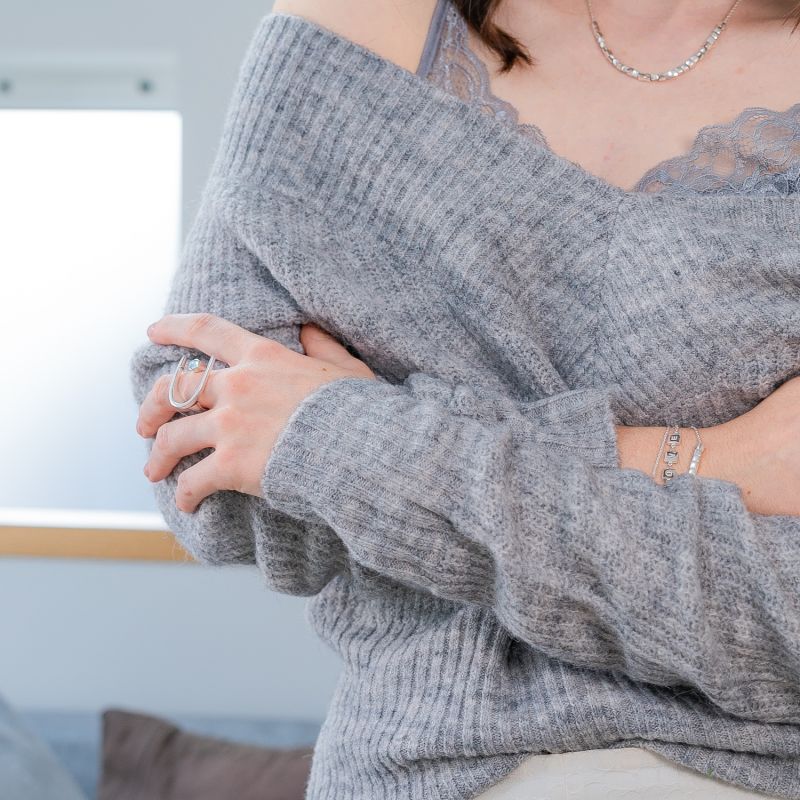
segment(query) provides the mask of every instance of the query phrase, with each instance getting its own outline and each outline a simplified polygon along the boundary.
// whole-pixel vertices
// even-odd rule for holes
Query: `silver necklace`
[[[741,1],[736,0],[723,20],[714,28],[702,47],[686,60],[674,68],[660,73],[650,72],[636,69],[625,64],[615,57],[606,44],[605,39],[594,16],[591,0],[586,0],[594,36],[600,49],[612,65],[624,74],[641,81],[663,81],[672,79],[690,70],[706,55],[716,42],[727,25],[731,16]]]

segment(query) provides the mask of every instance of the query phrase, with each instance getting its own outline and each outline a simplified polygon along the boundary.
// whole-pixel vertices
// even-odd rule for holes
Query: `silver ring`
[[[181,358],[174,371],[170,383],[168,397],[171,406],[179,410],[188,408],[195,404],[207,381],[212,368],[216,360],[215,356],[211,355],[208,363],[199,384],[190,397],[183,401],[176,401],[174,394],[175,383],[178,375],[186,364],[188,356],[185,353]],[[199,369],[200,362],[200,358],[193,358],[186,371],[192,372]]]

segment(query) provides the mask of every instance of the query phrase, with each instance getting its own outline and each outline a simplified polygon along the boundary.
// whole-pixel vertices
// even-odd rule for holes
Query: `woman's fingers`
[[[146,475],[151,482],[157,482],[168,476],[183,457],[200,451],[205,448],[214,446],[217,439],[214,423],[214,411],[210,410],[204,413],[181,417],[158,427],[146,467]]]
[[[349,350],[330,333],[311,321],[302,325],[299,334],[300,341],[307,356],[354,371],[358,374],[362,374],[366,377],[374,377],[374,372],[362,361],[351,354]]]
[[[160,427],[171,419],[179,411],[170,404],[168,395],[172,372],[158,378],[140,406],[136,429],[141,436],[148,438],[154,436]],[[189,398],[199,384],[207,365],[204,360],[200,369],[194,372],[180,371],[175,381],[174,394],[175,400],[180,402]],[[219,382],[221,370],[213,369],[193,407],[212,408],[219,402]]]
[[[220,459],[219,451],[215,451],[194,465],[182,471],[178,479],[175,498],[176,508],[187,513],[193,512],[202,500],[220,489],[229,488],[219,485],[222,468],[218,463]]]
[[[203,312],[201,313],[179,313],[166,315],[152,325],[147,332],[150,339],[156,343],[181,345],[214,356],[232,366],[245,359],[254,346],[261,341],[262,337],[214,314]]]

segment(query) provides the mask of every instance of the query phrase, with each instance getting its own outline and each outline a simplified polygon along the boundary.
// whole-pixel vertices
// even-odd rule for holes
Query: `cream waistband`
[[[682,766],[643,748],[629,748],[588,750],[561,754],[531,755],[502,780],[472,800],[630,800],[637,797],[653,800],[765,800],[769,795],[742,789]]]

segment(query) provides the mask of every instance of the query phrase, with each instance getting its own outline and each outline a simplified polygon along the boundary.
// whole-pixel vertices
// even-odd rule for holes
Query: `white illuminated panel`
[[[134,348],[146,341],[145,326],[160,317],[180,248],[181,172],[181,117],[176,111],[52,110],[0,110],[0,339],[4,347],[0,368],[0,508],[127,510],[152,508],[151,487],[140,472],[146,458],[144,444],[134,430],[136,411],[129,379],[129,361]]]

